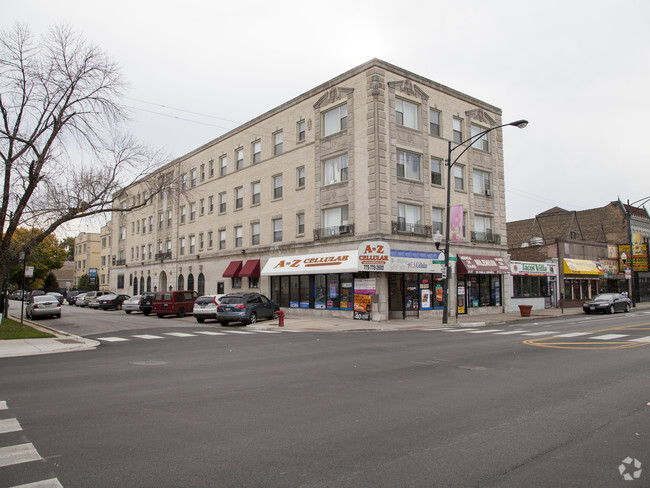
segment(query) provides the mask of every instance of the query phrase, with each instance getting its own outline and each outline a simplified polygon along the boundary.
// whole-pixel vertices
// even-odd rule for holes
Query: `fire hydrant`
[[[279,327],[284,327],[284,319],[285,315],[283,311],[279,310],[276,313],[277,316],[279,321]]]

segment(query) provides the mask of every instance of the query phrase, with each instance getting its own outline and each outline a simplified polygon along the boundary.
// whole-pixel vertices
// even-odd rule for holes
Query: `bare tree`
[[[19,250],[12,246],[12,237],[19,226],[44,229],[24,247],[27,252],[62,225],[79,218],[111,212],[129,210],[144,205],[162,188],[158,178],[146,178],[163,160],[163,156],[138,143],[133,136],[123,130],[128,115],[121,101],[126,86],[118,68],[102,51],[66,26],[55,27],[40,39],[35,38],[26,26],[17,25],[11,30],[0,32],[0,156],[4,171],[0,212],[0,277],[5,276],[9,263],[14,261]],[[139,179],[150,185],[147,198],[138,205],[126,208],[113,206],[115,194]]]

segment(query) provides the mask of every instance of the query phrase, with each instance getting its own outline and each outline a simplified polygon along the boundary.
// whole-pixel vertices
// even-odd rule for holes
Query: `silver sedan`
[[[61,317],[61,306],[56,297],[48,295],[37,296],[31,297],[26,308],[26,315],[28,319],[32,319],[45,316],[53,316],[59,318]]]

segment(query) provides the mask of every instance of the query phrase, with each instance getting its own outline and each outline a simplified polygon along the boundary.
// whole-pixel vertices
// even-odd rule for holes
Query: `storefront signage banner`
[[[599,264],[595,262],[590,260],[586,260],[570,259],[566,258],[568,259],[564,259],[564,274],[593,275],[603,275],[604,273],[603,269]]]
[[[360,244],[358,250],[359,270],[366,271],[387,271],[386,267],[389,261],[391,252],[389,244],[382,241],[368,241]]]
[[[506,274],[510,273],[510,269],[507,264],[504,258],[497,256],[467,255],[460,255],[459,253],[458,258],[466,270],[460,269],[460,273],[465,272],[473,274]]]
[[[611,259],[617,259],[618,255],[619,255],[618,246],[616,245],[607,245],[608,253],[608,258]]]
[[[353,318],[356,320],[370,320],[371,318],[372,304],[370,295],[358,294],[354,293],[354,304],[353,308],[354,312]]]
[[[526,275],[539,276],[554,275],[555,273],[554,266],[547,263],[533,262],[511,261],[511,273],[514,275]]]
[[[419,252],[413,251],[391,250],[390,259],[386,271],[393,272],[422,273],[430,273],[441,274],[444,269],[444,256],[442,252]]]
[[[261,275],[282,275],[336,273],[353,273],[358,271],[358,254],[357,250],[347,251],[311,254],[285,257],[273,257],[268,260],[262,271]]]
[[[641,246],[641,254],[633,256],[633,270],[636,272],[646,272],[649,270],[648,265],[648,245],[644,243]],[[619,266],[620,272],[624,272],[626,268],[630,266],[630,245],[619,245]],[[624,264],[621,257],[624,252],[627,257],[627,262]]]
[[[611,277],[619,272],[618,264],[616,259],[601,259],[599,264],[603,270],[606,277]]]
[[[463,204],[451,206],[450,213],[450,240],[453,242],[460,242],[464,240],[463,233],[464,235],[463,222]]]
[[[371,278],[369,279],[354,279],[354,293],[356,294],[369,295],[376,294],[376,278]]]

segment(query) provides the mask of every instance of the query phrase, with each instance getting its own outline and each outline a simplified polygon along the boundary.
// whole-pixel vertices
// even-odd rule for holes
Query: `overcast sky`
[[[179,157],[225,132],[346,71],[376,57],[502,108],[504,122],[525,118],[531,122],[526,129],[504,128],[507,213],[508,221],[530,218],[556,205],[571,211],[603,206],[617,198],[632,202],[650,196],[650,166],[648,132],[643,121],[650,108],[650,27],[650,3],[646,0],[609,0],[528,2],[523,0],[394,2],[383,0],[311,1],[203,0],[20,1],[0,0],[0,28],[7,29],[19,20],[39,34],[57,22],[68,24],[105,50],[118,63],[130,85],[127,103],[133,110],[133,131],[143,142]]]

